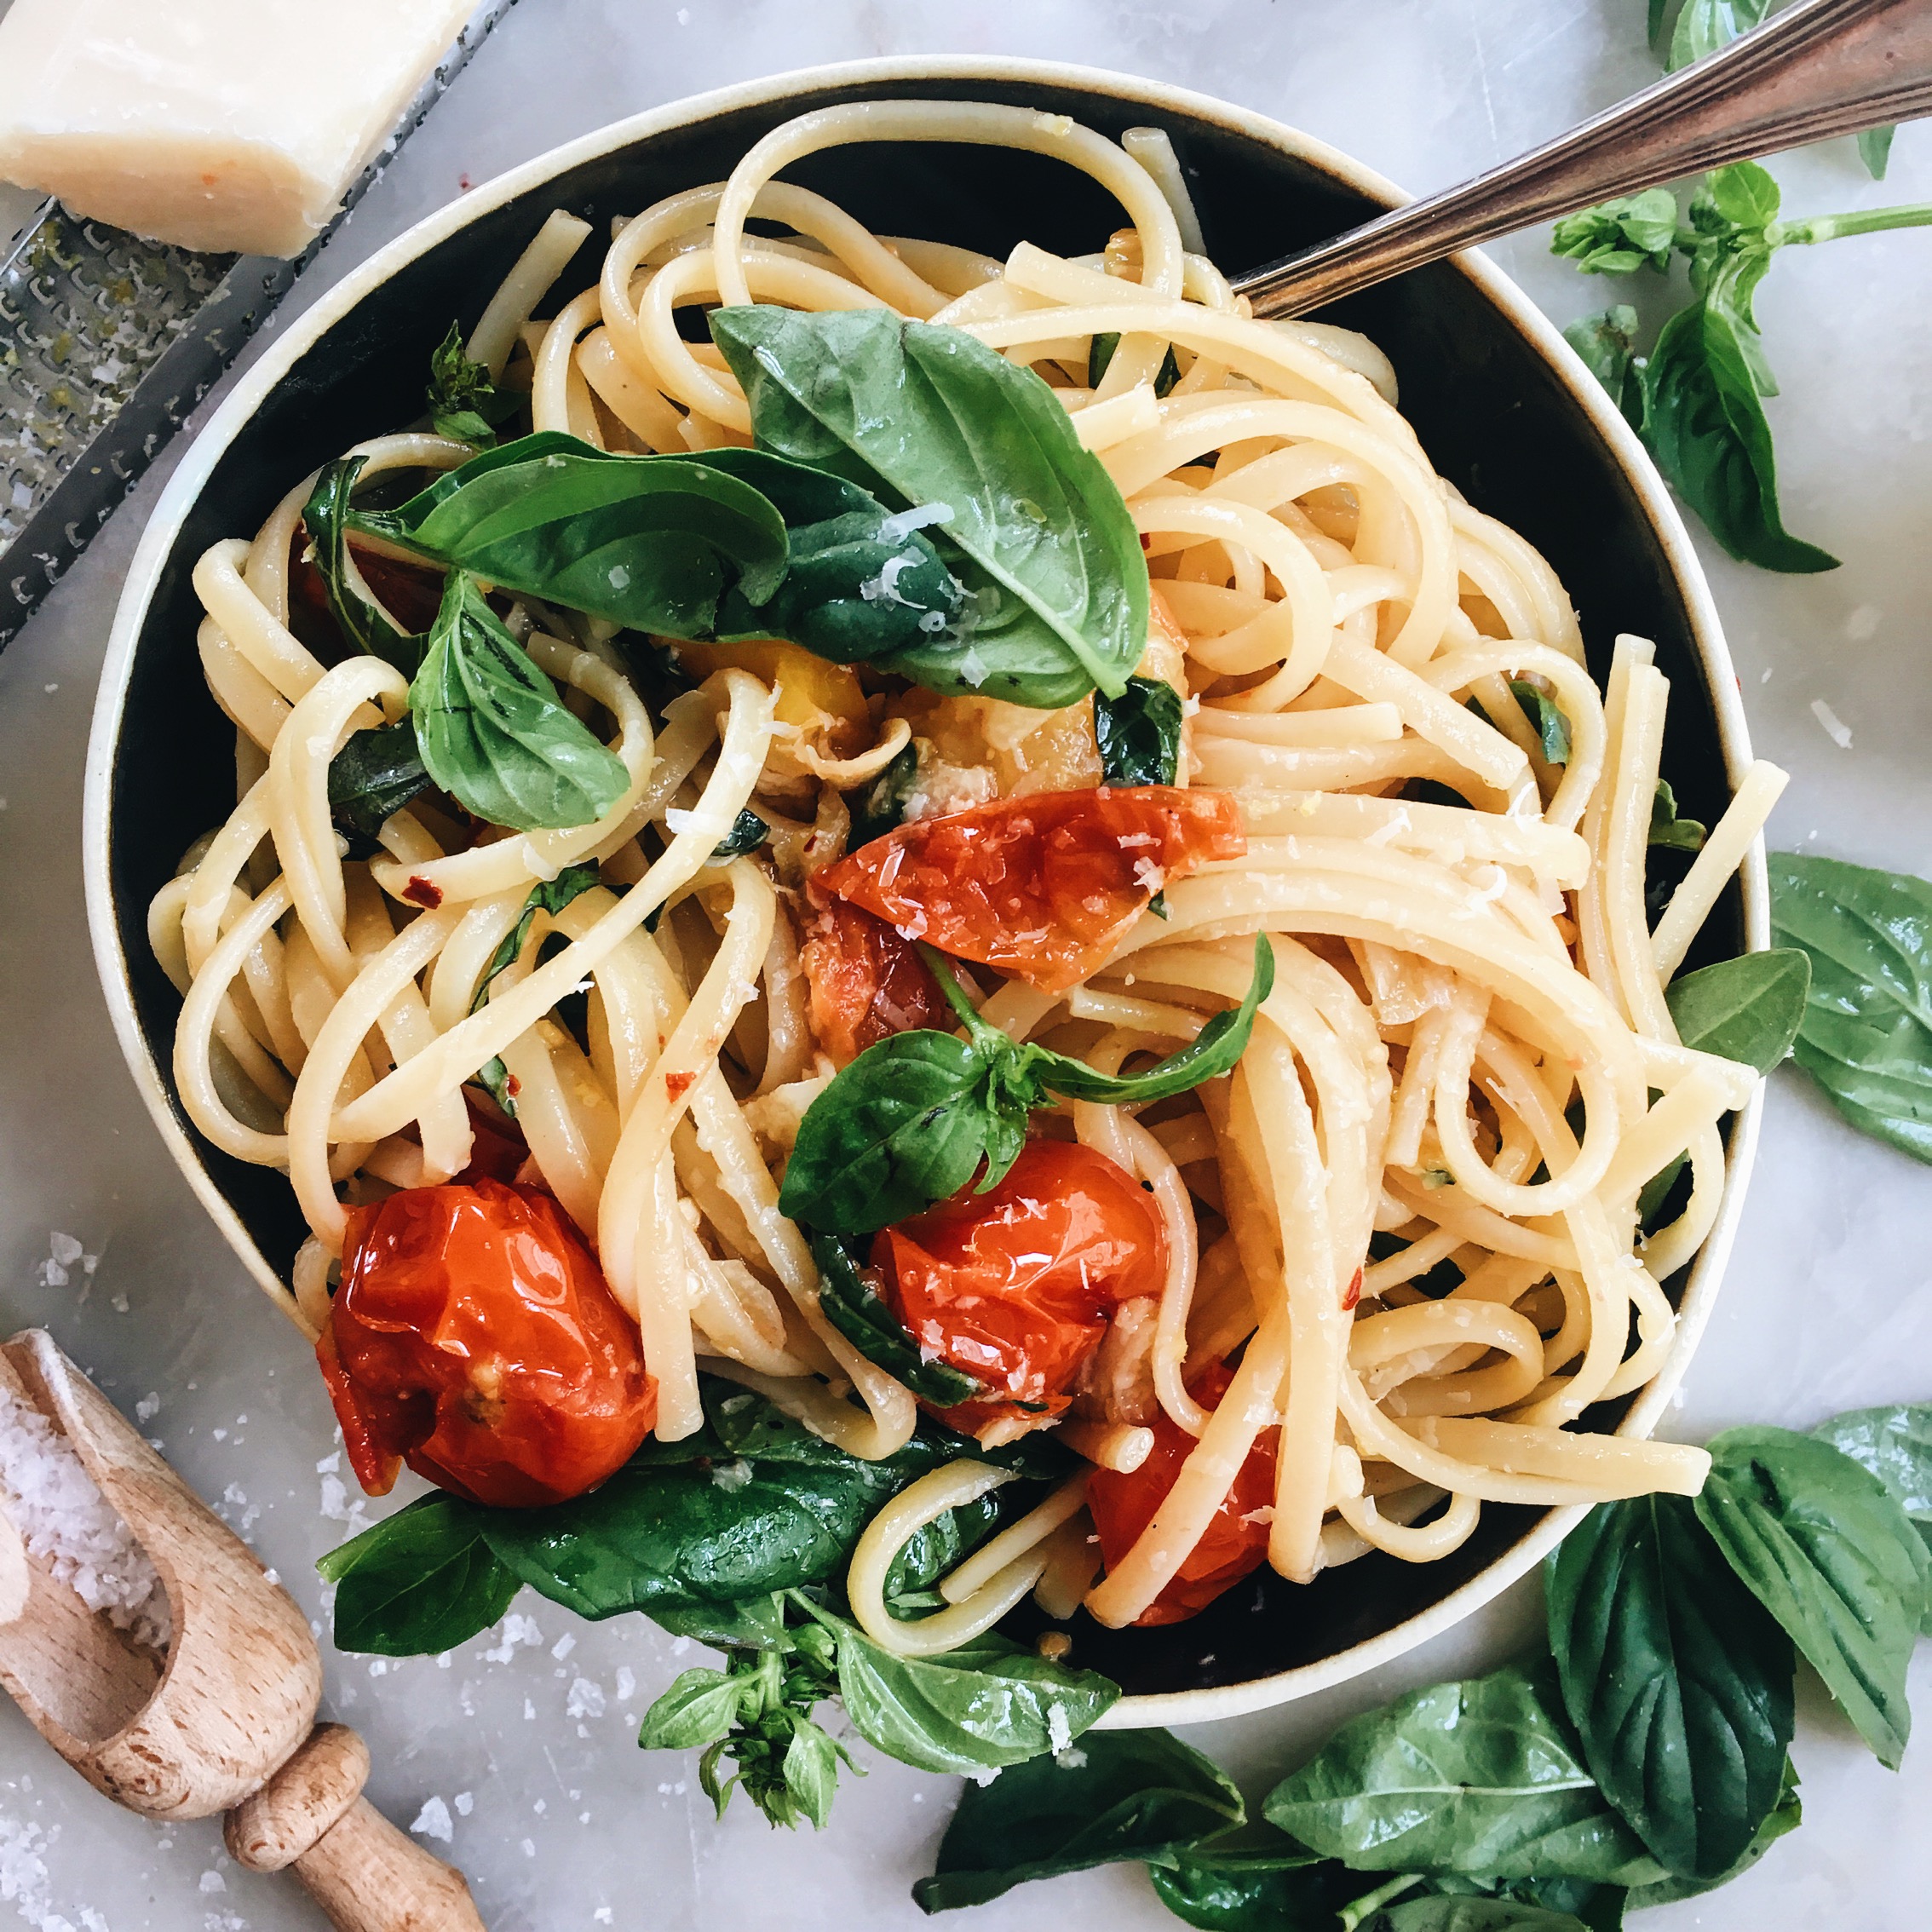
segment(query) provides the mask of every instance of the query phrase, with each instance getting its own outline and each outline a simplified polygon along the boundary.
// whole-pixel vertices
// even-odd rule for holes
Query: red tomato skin
[[[989,1386],[989,1395],[944,1412],[950,1424],[969,1432],[1003,1415],[1053,1416],[1066,1409],[1078,1371],[1104,1336],[1108,1314],[1118,1302],[1161,1292],[1166,1269],[1165,1233],[1150,1198],[1126,1172],[1102,1154],[1078,1144],[1032,1139],[998,1185],[981,1196],[967,1189],[927,1213],[881,1231],[871,1253],[891,1304],[921,1348]]]
[[[1240,857],[1247,848],[1239,809],[1228,794],[1159,785],[1026,794],[897,828],[814,876],[810,888],[817,902],[840,897],[882,917],[908,938],[925,940],[944,952],[1020,977],[1046,992],[1062,992],[1098,968],[1160,886],[1209,862]]]
[[[535,1508],[582,1494],[614,1473],[640,1446],[655,1418],[656,1386],[643,1364],[635,1328],[611,1293],[590,1251],[550,1195],[489,1180],[405,1190],[349,1212],[342,1279],[317,1351],[359,1479],[370,1494],[387,1493],[400,1463],[463,1499],[503,1508]]]
[[[902,1030],[934,1027],[952,1032],[957,1022],[934,978],[913,943],[875,915],[841,899],[820,908],[801,954],[810,991],[809,1010],[814,1033],[827,1053],[842,1067],[867,1048]]]
[[[1262,1431],[1200,1541],[1133,1627],[1154,1627],[1193,1617],[1259,1566],[1265,1557],[1269,1537],[1268,1515],[1252,1522],[1243,1519],[1272,1509],[1279,1429]],[[1088,1502],[1109,1570],[1123,1560],[1169,1493],[1196,1440],[1163,1413],[1153,1425],[1155,1443],[1146,1461],[1130,1474],[1095,1469],[1088,1481]],[[1233,1371],[1224,1363],[1212,1365],[1189,1385],[1195,1400],[1211,1411],[1233,1380]]]

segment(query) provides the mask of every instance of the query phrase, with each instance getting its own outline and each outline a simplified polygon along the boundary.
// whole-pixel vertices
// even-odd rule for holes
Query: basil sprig
[[[1142,652],[1148,618],[1148,574],[1133,520],[1103,464],[1081,446],[1067,415],[1046,382],[958,330],[903,320],[883,308],[806,313],[763,304],[721,308],[710,319],[713,336],[745,393],[760,447],[842,474],[890,502],[945,513],[940,548],[974,598],[957,622],[934,628],[879,664],[939,693],[988,695],[1038,708],[1063,708],[1095,688],[1118,695]]]
[[[923,1028],[900,1032],[865,1049],[836,1076],[804,1115],[780,1191],[780,1210],[811,1228],[861,1234],[906,1218],[960,1191],[984,1165],[977,1192],[985,1193],[1003,1177],[1024,1145],[1027,1115],[1052,1093],[1078,1100],[1119,1104],[1170,1097],[1232,1069],[1247,1044],[1256,1012],[1274,986],[1274,957],[1265,936],[1256,936],[1251,984],[1239,1005],[1211,1017],[1193,1042],[1142,1072],[1109,1076],[1035,1043],[1016,1044],[974,1011],[940,955],[923,948],[967,1033],[965,1038]]]
[[[357,520],[350,503],[354,486],[368,459],[359,453],[336,460],[323,467],[303,510],[303,523],[309,537],[310,555],[322,579],[329,609],[345,640],[363,653],[380,657],[409,676],[413,675],[422,661],[423,641],[399,630],[379,607],[357,589],[348,575],[347,532]]]
[[[813,1237],[812,1251],[820,1274],[820,1307],[828,1320],[866,1359],[884,1368],[916,1395],[944,1409],[983,1394],[984,1384],[942,1360],[926,1360],[915,1340],[877,1291],[865,1279],[841,1241],[834,1234],[820,1233]]]
[[[483,449],[495,445],[497,429],[528,403],[527,395],[497,388],[485,366],[469,359],[463,348],[459,325],[452,321],[448,333],[431,355],[430,378],[424,397],[435,433]]]
[[[1173,785],[1177,772],[1183,713],[1180,694],[1165,681],[1136,676],[1117,698],[1097,693],[1095,700],[1095,733],[1103,772],[1103,783],[1111,786]]]
[[[439,614],[409,695],[420,755],[432,779],[479,819],[520,830],[572,828],[592,823],[612,808],[630,782],[626,767],[559,699],[555,687],[512,637],[467,571],[451,570]]]
[[[394,722],[353,733],[330,764],[326,791],[334,819],[352,831],[372,841],[388,819],[431,786],[432,780],[422,760],[412,722],[406,717]]]
[[[1803,949],[1811,958],[1812,984],[1794,1050],[1796,1058],[1854,1125],[1923,1161],[1932,1161],[1932,884],[1908,874],[1891,873],[1820,857],[1780,853],[1769,861],[1774,936]]]

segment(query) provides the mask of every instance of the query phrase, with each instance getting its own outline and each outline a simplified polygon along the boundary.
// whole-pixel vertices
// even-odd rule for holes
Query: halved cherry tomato
[[[1084,1145],[1036,1140],[1029,1141],[1001,1182],[982,1195],[967,1189],[929,1212],[881,1231],[871,1252],[889,1302],[922,1349],[987,1385],[987,1397],[948,1409],[946,1421],[970,1433],[998,1416],[1049,1417],[1066,1408],[1077,1373],[1105,1335],[1107,1318],[1115,1303],[1161,1291],[1166,1268],[1165,1233],[1147,1193],[1119,1165]]]
[[[635,1328],[613,1297],[589,1249],[550,1195],[484,1178],[473,1184],[410,1188],[349,1212],[342,1279],[317,1352],[357,1476],[370,1494],[387,1494],[402,1462],[438,1486],[470,1501],[505,1507],[535,1507],[576,1497],[610,1476],[640,1446],[655,1418],[656,1388],[643,1363]]]
[[[461,1089],[472,1131],[471,1157],[464,1169],[451,1178],[456,1185],[473,1184],[482,1178],[509,1184],[531,1157],[527,1141],[516,1123],[469,1084]]]
[[[1063,991],[1097,968],[1157,889],[1206,862],[1239,857],[1247,848],[1238,807],[1225,793],[1149,785],[1023,795],[897,828],[814,876],[810,891],[819,904],[839,897],[875,913],[910,938],[926,940],[944,952],[1017,975],[1045,991]]]
[[[810,991],[809,1010],[814,1031],[827,1052],[841,1067],[866,1048],[900,1031],[933,1027],[951,1031],[957,1024],[936,981],[915,946],[885,922],[858,906],[837,899],[819,911],[801,956]]]
[[[1260,1565],[1267,1553],[1279,1430],[1262,1430],[1199,1541],[1148,1608],[1136,1621],[1136,1628],[1176,1623],[1194,1615]],[[1137,1540],[1174,1485],[1195,1440],[1164,1413],[1153,1425],[1154,1446],[1145,1461],[1130,1474],[1095,1469],[1088,1481],[1088,1501],[1108,1568],[1117,1565]],[[1233,1370],[1219,1362],[1202,1372],[1189,1386],[1195,1400],[1211,1411],[1233,1380]]]

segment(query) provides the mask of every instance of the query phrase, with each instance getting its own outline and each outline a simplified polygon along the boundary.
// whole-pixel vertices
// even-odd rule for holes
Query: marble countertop
[[[0,661],[0,1328],[44,1322],[320,1617],[313,1558],[343,1538],[348,1511],[327,1405],[300,1338],[253,1287],[178,1177],[140,1104],[111,1034],[89,956],[78,851],[82,766],[95,683],[123,572],[170,462],[165,457]],[[1637,0],[524,0],[284,305],[284,320],[378,245],[469,185],[603,123],[723,82],[882,52],[1000,53],[1072,60],[1185,83],[1307,128],[1418,193],[1453,181],[1561,129],[1652,78]],[[634,1719],[676,1668],[676,1646],[638,1618],[589,1626],[526,1596],[510,1635],[398,1665],[327,1653],[326,1709],[362,1728],[377,1762],[371,1795],[406,1827],[433,1799],[492,1932],[761,1925],[857,1932],[916,1923],[907,1887],[926,1864],[952,1801],[949,1783],[877,1759],[842,1791],[829,1831],[774,1836],[741,1804],[720,1827],[682,1760],[636,1750]],[[1793,773],[1773,843],[1932,873],[1932,680],[1924,670],[1932,567],[1923,507],[1932,501],[1932,237],[1906,232],[1780,257],[1757,306],[1784,394],[1772,405],[1789,525],[1844,559],[1841,571],[1794,579],[1735,567],[1699,537],[1728,630],[1757,749]],[[1932,1395],[1932,1287],[1919,1216],[1932,1219],[1932,1173],[1851,1132],[1797,1072],[1774,1078],[1757,1172],[1725,1291],[1668,1431],[1694,1440],[1746,1418],[1806,1426],[1846,1406]],[[290,1932],[323,1923],[294,1885],[236,1869],[210,1821],[162,1829],[114,1808],[77,1781],[0,1699],[0,1922],[67,1932]],[[1932,1742],[1916,1745],[1899,1774],[1880,1769],[1814,1687],[1800,1699],[1805,1826],[1742,1882],[1638,1922],[1659,1932],[1836,1926],[1918,1932],[1932,1887]],[[1448,1638],[1330,1695],[1187,1734],[1260,1790],[1339,1720],[1412,1685],[1492,1665],[1532,1631],[1540,1613],[1533,1581]],[[980,1932],[1173,1926],[1130,1866],[1032,1886],[975,1914]],[[1932,129],[1906,129],[1881,187],[1841,143],[1779,163],[1788,210],[1809,213],[1932,196]],[[1612,295],[1549,258],[1535,233],[1492,251],[1560,322]],[[55,1230],[99,1262],[49,1268]],[[1922,1647],[1913,1686],[1932,1724],[1932,1651]],[[1822,698],[1851,732],[1841,748],[1809,708]]]

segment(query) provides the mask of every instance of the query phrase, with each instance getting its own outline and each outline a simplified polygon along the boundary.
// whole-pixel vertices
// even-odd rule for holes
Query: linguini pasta
[[[486,307],[469,354],[529,395],[532,423],[613,451],[695,451],[750,442],[748,404],[718,353],[678,327],[698,305],[883,309],[959,328],[1049,383],[1124,497],[1149,561],[1158,615],[1144,669],[1186,693],[1182,781],[1233,795],[1248,851],[1178,882],[1082,983],[1057,994],[993,979],[982,1017],[1106,1071],[1184,1044],[1246,990],[1256,934],[1273,950],[1275,980],[1233,1075],[1152,1106],[1062,1101],[1037,1128],[1101,1152],[1143,1185],[1165,1236],[1165,1279],[1136,1332],[1135,1413],[1076,1407],[1060,1434],[1098,1469],[1140,1468],[1164,1417],[1193,1445],[1145,1532],[1099,1580],[1083,1474],[1021,1518],[939,1585],[945,1608],[901,1621],[883,1596],[892,1558],[920,1527],[1010,1479],[963,1459],[914,1482],[865,1531],[846,1583],[854,1613],[877,1642],[918,1653],[968,1641],[1033,1591],[1049,1613],[1134,1623],[1186,1563],[1257,1441],[1277,1431],[1268,1560],[1295,1582],[1371,1550],[1426,1562],[1467,1541],[1486,1502],[1550,1505],[1699,1486],[1703,1452],[1590,1433],[1578,1422],[1658,1372],[1676,1323],[1662,1285],[1710,1231],[1723,1182],[1721,1126],[1757,1076],[1678,1042],[1664,990],[1784,782],[1757,765],[1653,932],[1645,909],[1645,854],[1670,687],[1642,640],[1621,637],[1600,697],[1564,590],[1538,554],[1433,473],[1373,344],[1324,325],[1254,320],[1207,259],[1166,138],[1138,129],[1118,145],[1061,118],[991,104],[882,101],[818,110],[768,135],[726,181],[671,197],[618,226],[597,283],[532,322],[587,230],[555,214]],[[811,1026],[801,956],[801,877],[843,853],[853,796],[910,745],[955,798],[1095,783],[1091,704],[1049,716],[975,698],[910,705],[880,690],[860,720],[814,715],[785,682],[729,663],[653,715],[602,622],[519,599],[509,627],[622,762],[629,784],[601,819],[572,830],[465,835],[430,808],[397,811],[370,857],[349,857],[330,816],[329,764],[352,733],[402,715],[406,681],[375,657],[325,663],[291,629],[290,559],[313,478],[296,483],[253,539],[217,543],[196,567],[203,670],[237,735],[238,805],[152,903],[153,949],[184,995],[173,1064],[182,1106],[215,1146],[286,1173],[310,1228],[285,1310],[313,1339],[325,1321],[349,1204],[459,1174],[472,1153],[464,1086],[496,1059],[513,1082],[533,1172],[589,1240],[641,1337],[667,1440],[700,1426],[699,1368],[745,1385],[859,1458],[890,1456],[915,1429],[915,1397],[826,1319],[808,1238],[779,1210],[779,1176],[800,1115],[833,1069]],[[876,235],[826,199],[775,178],[798,158],[840,142],[986,141],[1058,157],[1113,193],[1126,223],[1095,256],[1066,260],[1021,244],[1003,265],[939,241]],[[362,480],[460,464],[468,446],[413,430],[365,442]],[[538,910],[510,967],[478,990],[536,884],[589,861],[601,882],[556,913]],[[1680,1156],[1693,1182],[1678,1217],[1645,1238],[1637,1195]],[[1510,682],[1534,685],[1567,721],[1568,756],[1550,764]],[[748,805],[773,832],[763,854],[714,855]],[[1199,1371],[1227,1359],[1233,1380],[1207,1403]],[[588,1017],[573,1033],[557,1009],[581,990]]]

